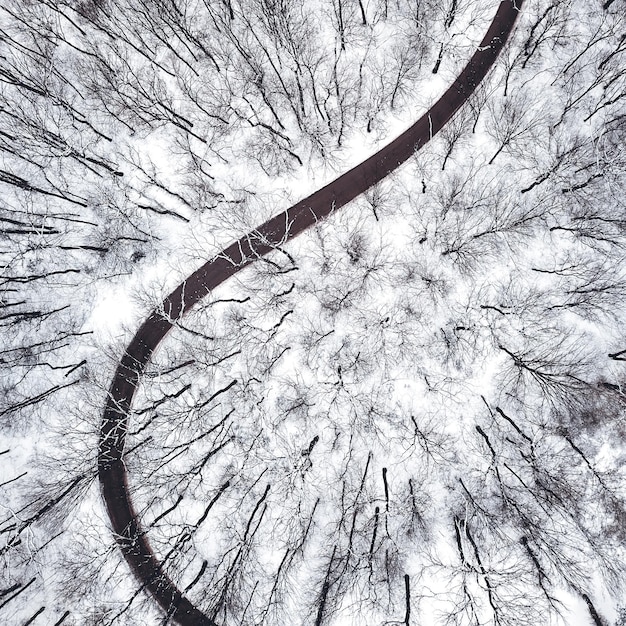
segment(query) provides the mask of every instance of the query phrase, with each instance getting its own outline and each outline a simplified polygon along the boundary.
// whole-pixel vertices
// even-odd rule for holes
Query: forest
[[[171,583],[202,618],[190,623],[225,626],[431,626],[626,626],[626,3],[622,0],[504,0],[520,12],[490,71],[448,123],[388,176],[293,239],[286,237],[177,316],[166,305],[210,259],[227,259],[224,249],[379,151],[433,107],[476,54],[500,3],[477,0],[7,0],[0,8],[0,618],[7,626],[161,626],[183,622],[174,604],[166,609],[154,598]],[[105,408],[123,413],[120,496],[132,502],[133,534],[120,536],[103,483],[109,434]],[[132,402],[121,408],[111,386],[141,329],[156,318],[168,321],[168,332],[136,371]],[[127,554],[148,545],[160,575],[141,579]]]

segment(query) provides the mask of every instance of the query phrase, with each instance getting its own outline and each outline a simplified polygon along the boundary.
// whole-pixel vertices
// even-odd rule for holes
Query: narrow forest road
[[[313,194],[263,224],[234,243],[193,273],[175,289],[141,326],[128,346],[112,380],[101,426],[98,456],[98,469],[102,492],[115,537],[124,556],[134,574],[168,615],[182,626],[212,626],[216,623],[192,604],[166,575],[151,548],[145,531],[138,520],[129,490],[124,459],[125,439],[133,398],[152,353],[179,319],[206,295],[237,272],[343,206],[379,182],[408,159],[440,130],[469,98],[486,75],[503,48],[516,22],[523,0],[503,0],[486,34],[474,55],[454,82],[432,108],[404,133],[374,155]]]

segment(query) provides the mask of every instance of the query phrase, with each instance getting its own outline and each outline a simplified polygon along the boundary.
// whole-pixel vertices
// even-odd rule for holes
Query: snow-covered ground
[[[132,496],[155,553],[180,589],[221,624],[624,624],[624,360],[626,206],[623,197],[626,84],[623,6],[529,0],[507,48],[474,98],[441,133],[390,178],[286,247],[253,265],[216,290],[170,334],[151,362],[135,404],[125,455]],[[418,118],[452,82],[479,43],[497,7],[488,2],[329,1],[306,2],[116,2],[106,3],[12,3],[1,9],[0,214],[3,228],[0,482],[2,555],[0,617],[7,624],[161,624],[164,617],[132,577],[116,546],[99,492],[96,473],[98,431],[108,385],[126,345],[144,319],[182,279],[236,238],[368,157]]]

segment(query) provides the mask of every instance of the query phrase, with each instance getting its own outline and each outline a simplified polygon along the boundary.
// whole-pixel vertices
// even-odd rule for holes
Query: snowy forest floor
[[[167,576],[205,613],[221,624],[625,624],[625,295],[626,49],[624,3],[527,1],[510,41],[485,81],[443,131],[390,177],[311,230],[215,289],[173,328],[146,369],[131,411],[123,460],[138,517]],[[11,624],[162,624],[165,616],[129,571],[114,538],[97,481],[98,437],[111,379],[125,348],[143,321],[183,279],[233,241],[376,151],[426,111],[455,79],[480,42],[498,7],[492,2],[326,1],[314,3],[253,0],[111,2],[12,2],[0,9],[0,236],[2,243],[0,456],[2,493],[0,619]]]

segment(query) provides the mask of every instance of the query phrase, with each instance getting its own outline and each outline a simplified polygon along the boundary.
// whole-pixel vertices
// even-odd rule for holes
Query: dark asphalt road
[[[501,3],[493,20],[479,47],[459,76],[432,108],[411,127],[379,152],[313,194],[263,224],[227,248],[188,277],[163,302],[163,312],[155,310],[141,326],[128,346],[113,378],[101,425],[98,456],[98,469],[102,493],[115,537],[130,568],[167,614],[182,626],[212,626],[216,623],[195,607],[166,575],[154,554],[134,510],[123,459],[129,415],[134,395],[153,352],[178,320],[206,295],[238,271],[340,208],[380,181],[408,159],[440,130],[467,100],[489,71],[512,31],[524,0],[506,0]]]

